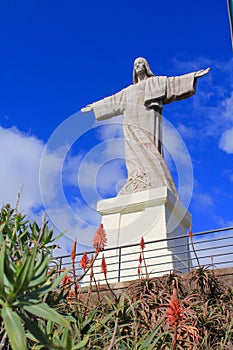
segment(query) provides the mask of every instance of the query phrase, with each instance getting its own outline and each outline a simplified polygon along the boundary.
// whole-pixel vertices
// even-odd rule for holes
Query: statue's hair
[[[150,77],[155,76],[151,70],[149,64],[146,59],[142,57],[139,57],[135,59],[134,63],[135,65],[135,61],[139,59],[143,61],[144,63],[147,76]],[[134,67],[133,69],[133,84],[136,84],[138,81],[138,77],[136,72]]]

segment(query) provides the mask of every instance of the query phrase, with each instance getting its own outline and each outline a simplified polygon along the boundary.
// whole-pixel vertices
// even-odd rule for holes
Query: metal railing
[[[147,269],[151,277],[153,277],[171,272],[173,270],[180,272],[188,272],[190,269],[198,266],[198,264],[188,235],[182,235],[164,240],[164,239],[145,242],[145,248],[144,253]],[[233,266],[233,227],[200,232],[193,234],[193,239],[194,246],[200,265],[208,265],[213,268],[224,268]],[[107,266],[108,282],[120,282],[137,278],[138,274],[139,255],[141,251],[139,243],[110,248],[105,248],[104,253]],[[102,254],[100,253],[96,260],[94,270],[96,281],[104,282],[104,277],[101,271],[101,264]],[[71,267],[71,259],[69,255],[54,258],[59,266],[59,269]],[[80,267],[80,263],[83,253],[78,253],[75,258],[75,267],[77,276],[81,276],[83,271]],[[87,252],[89,257],[95,254],[95,250]],[[142,262],[142,268],[141,273],[145,275],[145,268]],[[88,282],[88,277],[83,280],[84,284]]]

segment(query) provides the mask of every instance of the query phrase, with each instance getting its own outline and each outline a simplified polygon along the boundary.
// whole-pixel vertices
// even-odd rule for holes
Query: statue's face
[[[145,63],[143,59],[139,58],[135,60],[134,65],[134,69],[137,74],[141,74],[146,73]]]

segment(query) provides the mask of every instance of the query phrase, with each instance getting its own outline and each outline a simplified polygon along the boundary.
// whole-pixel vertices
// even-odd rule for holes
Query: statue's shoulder
[[[135,84],[131,84],[122,90],[126,91],[125,92],[131,91],[133,88],[134,90]]]
[[[156,80],[160,80],[161,79],[162,80],[167,78],[167,76],[162,76],[160,75],[156,76],[158,75],[147,78],[149,79]]]

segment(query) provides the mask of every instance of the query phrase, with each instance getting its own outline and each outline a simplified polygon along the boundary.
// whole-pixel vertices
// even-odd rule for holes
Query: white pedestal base
[[[155,189],[149,190],[99,201],[97,205],[97,210],[102,216],[102,220],[107,236],[108,241],[106,249],[104,253],[106,259],[108,270],[107,274],[109,282],[116,282],[129,280],[138,278],[138,269],[140,249],[139,244],[142,236],[146,244],[145,253],[146,264],[150,276],[161,275],[170,271],[177,270],[183,272],[187,272],[188,268],[189,253],[188,246],[188,239],[186,229],[191,225],[191,216],[181,203],[170,191],[167,187],[162,187]],[[100,271],[100,262],[98,258],[95,270]]]

